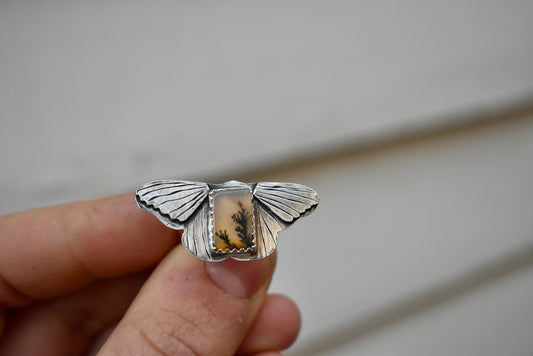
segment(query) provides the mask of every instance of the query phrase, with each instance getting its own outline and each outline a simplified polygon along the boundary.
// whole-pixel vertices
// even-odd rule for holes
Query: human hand
[[[112,355],[119,354],[138,355],[279,355],[278,351],[290,346],[299,332],[300,320],[298,309],[289,298],[279,295],[268,295],[267,290],[275,265],[275,256],[255,261],[242,262],[229,259],[222,262],[203,262],[190,255],[180,243],[175,230],[168,229],[153,216],[137,208],[132,193],[107,198],[27,211],[0,217],[0,355],[66,355],[87,354]]]

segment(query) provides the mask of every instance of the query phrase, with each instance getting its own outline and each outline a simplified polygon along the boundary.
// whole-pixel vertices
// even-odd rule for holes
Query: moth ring
[[[266,257],[273,253],[277,246],[278,233],[294,223],[298,219],[312,212],[318,204],[319,196],[314,190],[301,184],[268,182],[256,183],[246,183],[231,181],[221,184],[211,184],[200,182],[173,180],[157,180],[145,184],[136,190],[136,200],[139,207],[153,214],[168,227],[178,230],[183,230],[182,243],[197,258],[208,261],[220,261],[229,257],[239,260],[253,260]]]

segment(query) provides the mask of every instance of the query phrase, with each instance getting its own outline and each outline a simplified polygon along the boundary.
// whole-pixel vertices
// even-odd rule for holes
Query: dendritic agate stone
[[[254,252],[256,247],[255,232],[255,218],[252,200],[252,191],[248,188],[240,188],[236,189],[213,190],[210,194],[211,228],[212,247],[216,253],[249,253]]]

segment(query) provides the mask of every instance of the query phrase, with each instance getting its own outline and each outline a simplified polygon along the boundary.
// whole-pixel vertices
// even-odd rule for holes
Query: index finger
[[[24,299],[46,299],[81,287],[99,278],[112,277],[140,271],[156,264],[180,240],[176,231],[168,229],[153,216],[139,209],[136,205],[134,195],[129,193],[96,200],[73,203],[12,214],[0,217],[0,303],[9,307],[27,303]]]

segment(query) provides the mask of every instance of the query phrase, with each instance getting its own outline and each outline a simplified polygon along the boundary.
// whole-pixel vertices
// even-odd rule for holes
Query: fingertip
[[[297,339],[301,326],[301,314],[297,305],[293,300],[286,296],[281,294],[270,294],[267,299],[266,308],[264,312],[269,318],[273,318],[272,322],[275,329],[279,336],[280,349],[285,349],[291,346]]]
[[[262,288],[268,286],[274,270],[276,260],[274,255],[264,259],[249,261],[240,261],[229,258],[220,262],[206,262],[205,266],[207,274],[214,283],[227,294],[240,298],[249,298],[256,294]]]
[[[280,294],[270,294],[266,299],[239,350],[240,354],[254,354],[271,350],[282,350],[291,346],[297,338],[301,325],[301,314],[296,304],[289,298]]]

